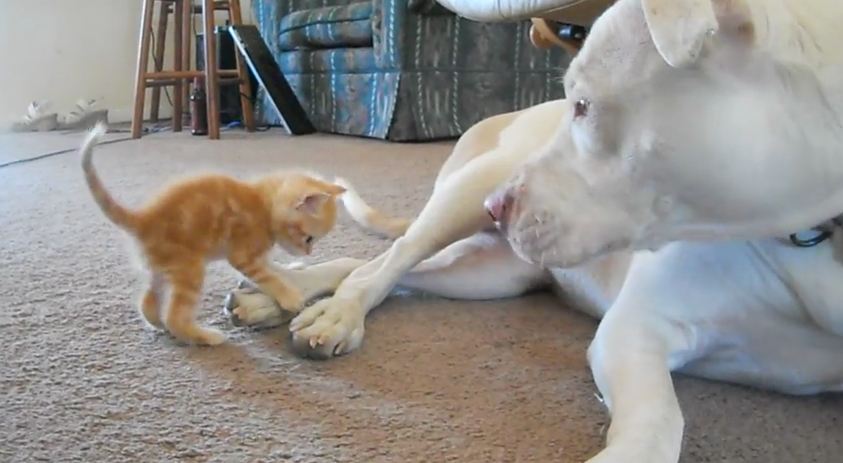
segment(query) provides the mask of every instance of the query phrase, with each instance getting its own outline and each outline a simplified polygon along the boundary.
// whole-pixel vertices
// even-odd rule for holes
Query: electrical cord
[[[2,163],[0,163],[0,169],[16,165],[25,164],[69,153],[78,151],[78,148],[69,148],[46,153],[31,157]],[[112,144],[132,140],[132,136],[118,139],[105,141],[101,142],[100,145]],[[150,24],[149,32],[151,40],[151,46],[153,50],[157,49],[156,44],[156,39],[153,28]],[[164,92],[170,106],[174,107],[173,101],[168,88],[163,86]],[[265,132],[271,130],[272,126],[268,124],[255,128],[255,132]],[[244,125],[239,121],[235,121],[225,126],[224,129],[232,129]],[[153,52],[153,59],[156,67],[163,68],[163,63]],[[257,95],[249,96],[241,92],[240,96],[249,99],[253,105],[257,100]],[[195,38],[198,34],[195,18],[191,18],[191,24]],[[145,130],[146,133],[157,133],[166,130],[166,128],[153,128]],[[126,133],[126,130],[116,130],[110,129],[107,133]]]
[[[41,154],[27,158],[20,159],[3,163],[0,163],[0,169],[6,168],[16,165],[25,164],[53,157],[60,155],[78,151],[79,147],[74,147]],[[112,144],[132,140],[132,137],[126,137],[117,139],[104,141],[99,144],[102,145]],[[155,127],[144,131],[148,134],[151,133],[157,133],[169,130],[169,127]],[[128,130],[109,129],[107,133],[128,133]]]
[[[8,162],[0,164],[0,169],[16,165],[29,163],[40,160],[72,152],[79,151],[78,147],[72,148],[55,151],[31,157]],[[112,144],[130,140],[133,138],[130,137],[129,137],[101,142],[100,145]]]

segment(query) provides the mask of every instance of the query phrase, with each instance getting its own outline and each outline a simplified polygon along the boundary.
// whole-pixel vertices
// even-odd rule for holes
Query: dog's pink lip
[[[497,222],[497,220],[495,216],[492,212],[492,211],[488,209],[488,207],[485,209],[487,210],[487,214],[489,215],[493,222]]]
[[[508,220],[508,216],[512,211],[512,207],[514,203],[514,198],[508,190],[504,190],[491,194],[484,202],[484,207],[490,217],[497,226],[502,229],[504,228]]]

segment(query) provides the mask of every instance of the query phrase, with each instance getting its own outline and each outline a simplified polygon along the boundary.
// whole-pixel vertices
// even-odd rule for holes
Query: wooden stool
[[[250,96],[251,91],[249,77],[241,55],[236,52],[236,70],[218,70],[214,24],[214,11],[227,11],[230,23],[234,25],[243,24],[239,0],[200,0],[200,6],[194,6],[194,0],[142,0],[143,6],[135,88],[135,98],[132,125],[132,136],[139,139],[142,134],[146,88],[153,88],[150,116],[154,120],[158,119],[160,100],[160,87],[172,85],[175,89],[173,105],[172,127],[174,131],[182,131],[182,115],[188,99],[189,82],[199,76],[204,82],[207,99],[207,121],[209,138],[218,139],[220,134],[219,85],[239,84],[243,122],[248,131],[254,131],[254,117]],[[194,14],[201,14],[203,18],[204,58],[204,71],[190,70],[191,44],[191,29]],[[171,12],[174,17],[175,30],[174,43],[174,61],[172,70],[163,70],[167,23]],[[156,1],[160,4],[156,48],[154,55],[154,72],[148,72],[149,59],[153,30],[152,22]]]
[[[585,39],[586,32],[584,28],[575,26],[569,26],[562,30],[560,24],[550,20],[542,18],[531,18],[532,25],[529,32],[529,36],[532,44],[538,48],[545,49],[558,46],[564,49],[571,57],[576,56],[582,46]]]

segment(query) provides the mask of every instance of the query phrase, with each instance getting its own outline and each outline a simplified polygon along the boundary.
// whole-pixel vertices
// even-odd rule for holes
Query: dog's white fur
[[[843,39],[843,7],[834,0],[620,0],[597,21],[585,46],[564,77],[569,105],[582,100],[589,106],[584,116],[566,109],[554,139],[514,177],[506,189],[517,198],[506,229],[511,242],[522,257],[551,266],[571,266],[614,249],[654,249],[669,242],[693,239],[753,239],[764,236],[782,236],[817,225],[843,212],[843,55],[837,48]],[[678,41],[656,46],[651,38],[678,37]],[[718,22],[696,20],[710,16],[713,4]],[[710,35],[706,32],[716,25],[719,32]],[[680,68],[671,67],[667,60],[684,65]],[[669,58],[658,52],[668,50]]]
[[[843,213],[843,158],[840,153],[843,75],[836,46],[843,41],[841,7],[831,0],[621,0],[598,20],[581,54],[573,62],[566,81],[570,98],[482,121],[463,136],[442,169],[429,202],[404,235],[389,250],[371,262],[346,259],[286,271],[310,297],[335,292],[302,312],[291,324],[294,345],[311,357],[328,357],[353,351],[362,341],[366,314],[398,285],[455,298],[483,299],[517,295],[537,286],[556,286],[581,309],[602,320],[588,353],[595,380],[613,416],[606,448],[589,462],[675,463],[679,457],[684,423],[669,372],[674,371],[795,394],[843,391],[843,269],[827,243],[804,250],[766,235],[783,235]],[[234,313],[239,324],[272,325],[280,321],[278,309],[260,293],[241,292]],[[503,233],[495,232],[483,207],[484,199],[501,186],[517,198]],[[578,98],[588,99],[588,115],[575,118],[571,107]],[[722,239],[694,243],[690,238]],[[637,106],[622,101],[627,94]]]

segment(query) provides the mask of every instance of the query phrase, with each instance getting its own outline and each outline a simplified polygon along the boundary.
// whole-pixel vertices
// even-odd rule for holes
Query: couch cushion
[[[279,45],[281,49],[286,51],[300,49],[366,47],[371,47],[373,38],[372,19],[373,4],[371,0],[338,6],[333,6],[297,11],[282,18],[280,22],[279,33]]]
[[[341,49],[329,49],[299,50],[284,52],[276,56],[279,67],[285,75],[300,74],[333,74],[356,73],[372,73],[384,71],[377,66],[374,48],[345,48]]]

